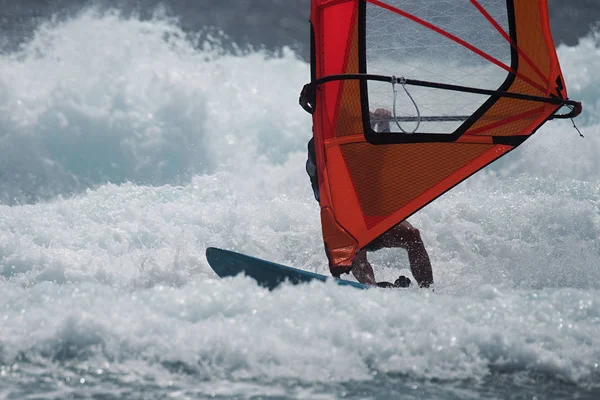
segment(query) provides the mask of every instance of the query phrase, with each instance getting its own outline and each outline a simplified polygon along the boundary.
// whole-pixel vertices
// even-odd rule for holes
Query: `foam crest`
[[[357,291],[353,289],[317,283],[302,287],[287,287],[271,293],[256,288],[251,279],[237,278],[225,281],[197,281],[181,289],[160,286],[130,293],[106,286],[41,284],[27,290],[2,284],[4,296],[0,302],[12,324],[2,326],[3,347],[0,356],[3,364],[10,364],[19,356],[46,365],[60,363],[79,379],[103,379],[96,371],[125,383],[136,376],[132,366],[137,364],[143,383],[165,385],[169,378],[182,385],[186,375],[210,381],[255,382],[270,383],[277,387],[287,380],[327,385],[352,381],[372,381],[380,375],[402,375],[422,380],[461,381],[483,381],[492,374],[521,373],[547,375],[582,386],[597,387],[599,347],[594,332],[600,322],[599,295],[575,290],[546,290],[538,292],[504,291],[485,285],[470,296],[452,296],[413,292]]]
[[[245,56],[224,56],[218,41],[199,44],[181,30],[172,19],[160,18],[147,22],[122,18],[115,12],[86,11],[77,17],[64,22],[43,24],[19,52],[0,56],[1,119],[0,126],[2,130],[0,196],[2,203],[29,202],[61,194],[65,195],[108,182],[119,184],[128,181],[144,184],[187,183],[195,174],[213,170],[233,159],[239,160],[237,165],[246,165],[257,157],[257,151],[282,161],[281,146],[288,150],[291,143],[298,146],[299,141],[294,133],[300,125],[308,130],[308,120],[289,119],[289,104],[296,100],[285,90],[298,87],[307,73],[305,65],[288,52],[282,57],[270,59],[263,53],[252,53]],[[269,142],[274,135],[280,138],[274,148]],[[248,158],[239,158],[239,148],[248,154]]]

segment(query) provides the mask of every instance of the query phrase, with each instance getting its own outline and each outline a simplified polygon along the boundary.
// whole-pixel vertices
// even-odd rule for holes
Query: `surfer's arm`
[[[314,138],[311,138],[308,144],[308,157],[306,163],[306,171],[309,176],[311,184],[314,194],[316,200],[320,201],[319,189],[318,182],[318,176],[316,162],[316,155],[314,145]]]

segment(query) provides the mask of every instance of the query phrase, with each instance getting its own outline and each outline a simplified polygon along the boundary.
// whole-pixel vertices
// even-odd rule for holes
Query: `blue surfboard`
[[[231,251],[209,247],[206,251],[207,262],[220,278],[237,276],[242,273],[256,280],[258,284],[271,290],[286,282],[293,284],[301,284],[316,280],[320,281],[333,280],[340,285],[344,285],[366,290],[369,286],[356,282],[338,279],[294,268],[238,253]]]

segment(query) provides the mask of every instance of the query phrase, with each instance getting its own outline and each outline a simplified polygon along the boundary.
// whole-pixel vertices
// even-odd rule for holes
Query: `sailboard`
[[[305,85],[300,96],[300,104],[312,117],[319,183],[322,233],[331,272],[335,277],[349,271],[357,251],[467,178],[522,144],[547,121],[556,118],[574,118],[582,112],[581,103],[569,99],[551,34],[547,0],[311,0],[311,82]],[[377,108],[389,109],[389,132],[376,132],[370,119]]]
[[[333,279],[336,284],[353,287],[361,289],[366,289],[370,287],[357,282],[332,278],[327,276],[282,265],[231,251],[208,247],[206,251],[206,257],[209,264],[215,273],[221,278],[232,277],[243,274],[256,280],[258,284],[271,290],[275,289],[285,282],[296,285],[313,281],[325,281]]]

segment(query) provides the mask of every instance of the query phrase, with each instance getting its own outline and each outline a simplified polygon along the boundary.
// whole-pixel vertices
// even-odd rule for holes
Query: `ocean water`
[[[0,54],[0,399],[111,399],[274,398],[600,399],[600,170],[599,35],[590,35],[572,47],[561,46],[558,50],[571,98],[584,101],[585,113],[576,120],[585,138],[580,138],[569,121],[551,121],[523,146],[437,200],[409,220],[420,229],[434,266],[435,290],[364,291],[318,283],[266,291],[247,278],[217,279],[203,255],[207,246],[221,247],[326,274],[317,206],[304,170],[306,140],[310,139],[311,119],[297,104],[298,92],[310,77],[309,66],[288,48],[274,54],[259,51],[225,51],[220,35],[199,44],[173,20],[162,16],[146,21],[88,10],[65,20],[42,23],[20,49]],[[381,281],[409,272],[404,251],[383,250],[370,256]]]

